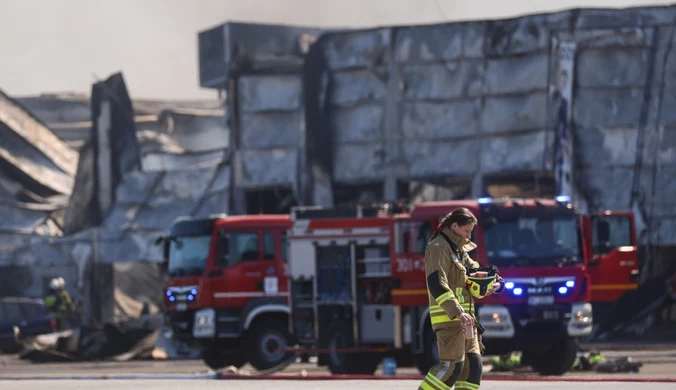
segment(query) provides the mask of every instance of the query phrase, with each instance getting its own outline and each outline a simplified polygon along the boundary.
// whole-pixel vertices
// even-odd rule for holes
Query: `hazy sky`
[[[14,97],[64,91],[89,92],[95,74],[102,79],[117,71],[123,72],[133,98],[186,99],[215,97],[215,92],[198,87],[197,32],[227,21],[248,21],[325,26],[363,26],[428,23],[449,20],[481,19],[509,17],[530,13],[553,11],[576,7],[623,7],[636,5],[669,4],[671,1],[615,0],[582,1],[562,0],[254,0],[0,0],[0,88]]]

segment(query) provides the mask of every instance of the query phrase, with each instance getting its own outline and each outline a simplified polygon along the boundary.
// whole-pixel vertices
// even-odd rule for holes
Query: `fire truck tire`
[[[336,321],[329,324],[327,331],[328,345],[329,352],[327,358],[329,371],[333,374],[342,374],[353,375],[357,374],[366,375],[373,375],[375,372],[380,362],[380,356],[374,353],[347,353],[334,350],[353,347],[352,332],[349,323],[341,321]]]
[[[283,322],[275,319],[266,319],[263,321],[256,321],[251,327],[247,338],[248,344],[249,363],[257,370],[267,370],[282,364],[291,358],[291,353],[284,350],[290,346],[290,336],[288,332],[287,327]]]
[[[224,368],[230,366],[234,366],[237,368],[239,368],[246,364],[246,358],[240,353],[224,353],[218,350],[208,349],[210,350],[203,350],[200,354],[203,361],[209,368],[216,370]]]
[[[559,376],[571,370],[577,356],[577,346],[573,339],[569,338],[565,338],[558,340],[546,354],[528,359],[530,362],[533,369],[541,375],[554,376]]]
[[[426,375],[428,373],[430,368],[439,362],[438,353],[438,349],[436,335],[432,330],[430,326],[426,326],[423,341],[423,353],[415,355],[415,366],[422,375]]]

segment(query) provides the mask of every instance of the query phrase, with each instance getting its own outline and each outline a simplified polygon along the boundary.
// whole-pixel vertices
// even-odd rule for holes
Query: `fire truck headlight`
[[[573,288],[575,286],[575,282],[571,280],[572,281],[567,281],[566,283],[566,287],[571,288]]]
[[[167,296],[170,297],[172,296],[172,294],[171,290],[167,290],[166,293]]]
[[[521,294],[522,296],[523,290],[522,288],[521,288],[515,288],[513,289],[514,295],[520,296]]]
[[[574,303],[571,308],[571,319],[568,325],[568,334],[573,337],[584,336],[591,334],[593,323],[592,305],[588,303]]]
[[[505,288],[508,289],[513,289],[514,287],[514,283],[512,282],[506,282],[505,284]]]
[[[175,297],[173,296],[169,296],[169,301],[173,302],[175,301]]]
[[[196,291],[198,290],[193,288],[190,293],[194,296],[196,296],[198,291]]]
[[[567,293],[568,292],[568,288],[566,287],[560,287],[558,290],[559,293],[563,295]]]
[[[514,324],[508,309],[502,305],[493,305],[487,304],[478,308],[478,318],[485,330],[483,337],[486,338],[510,338],[514,336],[515,330]]]
[[[202,309],[195,312],[194,322],[193,327],[193,336],[196,338],[207,338],[215,336],[215,312],[213,308],[205,308],[207,309]]]

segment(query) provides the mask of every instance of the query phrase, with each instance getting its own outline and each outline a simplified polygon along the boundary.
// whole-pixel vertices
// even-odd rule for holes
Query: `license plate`
[[[558,320],[559,318],[559,312],[555,310],[544,310],[541,312],[541,316],[543,320]]]
[[[533,306],[538,305],[544,305],[553,304],[554,302],[554,297],[552,296],[532,296],[528,298],[528,304]]]
[[[176,310],[179,311],[186,311],[187,309],[187,304],[185,303],[180,303],[176,304]]]

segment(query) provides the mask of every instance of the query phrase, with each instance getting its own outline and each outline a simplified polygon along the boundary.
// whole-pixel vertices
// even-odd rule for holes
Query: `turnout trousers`
[[[431,368],[421,383],[418,389],[427,390],[450,390],[455,384],[455,389],[464,389],[475,390],[479,389],[482,374],[481,347],[476,330],[472,339],[465,339],[461,326],[459,322],[453,322],[442,328],[435,330],[440,362]]]

